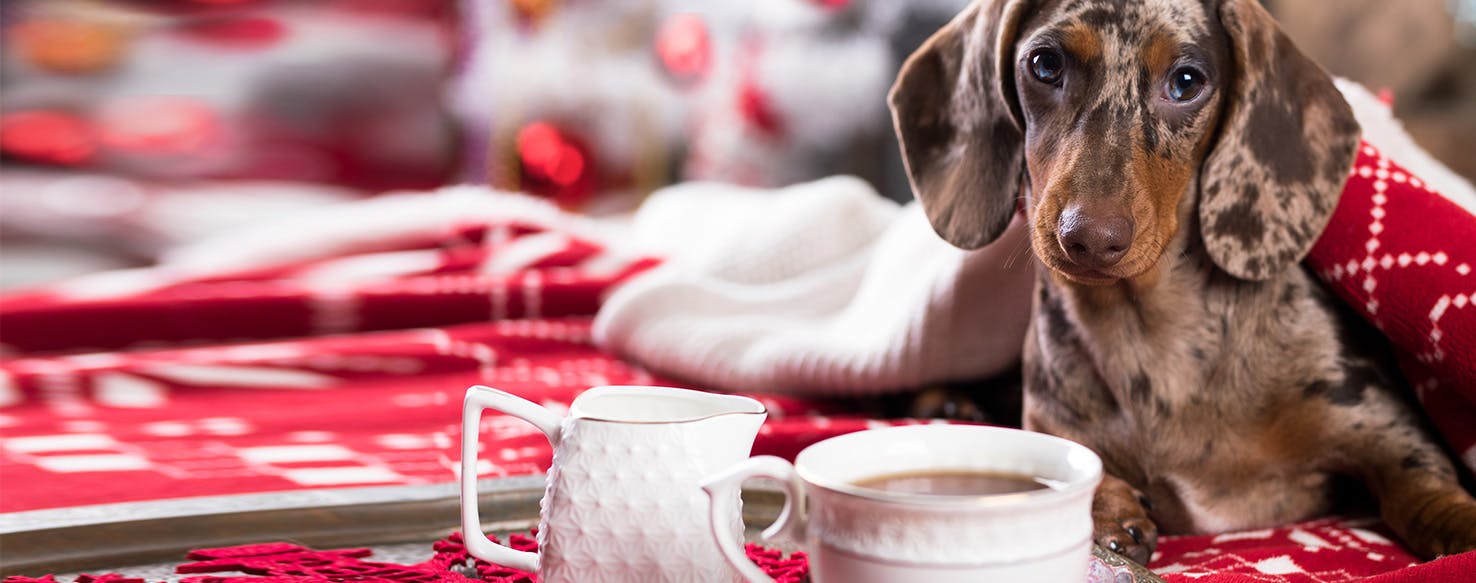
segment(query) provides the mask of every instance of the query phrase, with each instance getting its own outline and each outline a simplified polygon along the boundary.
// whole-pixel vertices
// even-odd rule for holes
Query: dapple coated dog
[[[978,0],[908,58],[889,96],[911,183],[937,233],[959,248],[977,248],[994,240],[1022,206],[1040,268],[1033,317],[1023,356],[1024,427],[1076,440],[1100,454],[1109,473],[1098,490],[1093,509],[1097,544],[1146,563],[1160,532],[1207,533],[1261,528],[1304,520],[1329,510],[1336,477],[1360,479],[1378,500],[1382,517],[1411,549],[1426,557],[1476,548],[1476,501],[1460,486],[1453,465],[1406,399],[1378,334],[1344,312],[1299,264],[1330,218],[1359,145],[1359,126],[1328,74],[1301,53],[1255,0]]]

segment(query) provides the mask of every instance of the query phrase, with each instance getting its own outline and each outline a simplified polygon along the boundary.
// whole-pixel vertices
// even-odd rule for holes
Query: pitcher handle
[[[498,565],[537,574],[540,566],[540,554],[515,550],[491,541],[481,530],[478,502],[476,461],[481,413],[486,409],[492,409],[527,421],[543,432],[554,447],[558,446],[561,436],[562,417],[537,404],[503,391],[480,385],[471,387],[466,392],[463,405],[461,447],[461,470],[460,474],[462,533],[469,555]]]
[[[803,489],[791,463],[776,456],[755,456],[705,480],[701,487],[710,499],[709,525],[714,539],[726,559],[749,583],[775,583],[771,578],[747,558],[741,538],[734,541],[729,526],[741,518],[730,515],[739,506],[724,502],[738,497],[742,482],[752,477],[764,477],[779,481],[785,487],[786,499],[780,515],[761,535],[764,540],[771,540],[781,533],[794,533],[796,526],[803,523]]]

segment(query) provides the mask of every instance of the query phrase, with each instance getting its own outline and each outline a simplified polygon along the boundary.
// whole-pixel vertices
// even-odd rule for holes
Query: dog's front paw
[[[1414,507],[1419,509],[1413,515],[1404,535],[1408,546],[1418,554],[1430,558],[1476,550],[1476,501],[1461,491],[1453,490],[1440,495],[1436,495],[1416,502]]]
[[[1109,475],[1105,477],[1095,494],[1092,510],[1094,525],[1094,540],[1099,546],[1127,557],[1143,565],[1147,564],[1157,544],[1158,532],[1155,524],[1149,517],[1150,503],[1144,495],[1122,480]]]

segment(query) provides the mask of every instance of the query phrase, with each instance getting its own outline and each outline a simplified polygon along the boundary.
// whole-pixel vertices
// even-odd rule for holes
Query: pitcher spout
[[[707,393],[706,396],[714,399],[714,406],[725,408],[723,412],[702,421],[705,423],[718,427],[717,431],[732,434],[735,438],[743,438],[750,442],[755,439],[767,416],[767,409],[763,404],[751,398],[734,395],[724,395]]]
[[[720,417],[737,416],[759,417],[760,422],[767,412],[762,403],[747,397],[717,394],[679,388],[634,386],[604,386],[591,389],[577,397],[570,409],[570,416],[578,419],[622,423],[692,423]]]
[[[757,401],[743,396],[709,394],[716,404],[720,403],[726,408],[726,412],[696,422],[689,437],[704,454],[703,466],[706,473],[734,464],[751,455],[754,443],[767,417],[767,410]]]
[[[722,411],[715,416],[757,417],[760,421],[767,415],[767,409],[762,403],[749,397],[738,395],[698,392],[699,398],[709,401],[714,411]]]

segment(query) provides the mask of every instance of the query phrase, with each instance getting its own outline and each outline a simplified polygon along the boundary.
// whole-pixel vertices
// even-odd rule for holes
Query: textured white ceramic
[[[662,387],[595,387],[577,397],[565,418],[531,402],[496,389],[478,386],[467,390],[463,411],[462,466],[462,528],[471,555],[494,563],[534,572],[546,583],[587,582],[730,582],[742,580],[735,568],[725,561],[707,517],[710,507],[721,507],[730,518],[719,530],[733,541],[741,535],[739,491],[713,497],[703,496],[701,478],[745,459],[767,414],[763,405],[750,398]],[[479,420],[483,409],[493,409],[527,420],[545,433],[555,449],[542,502],[537,554],[513,550],[490,541],[481,531],[476,501],[476,457]]]
[[[789,497],[785,511],[764,534],[766,539],[788,537],[809,553],[812,579],[818,583],[860,583],[888,581],[968,582],[989,581],[1068,583],[1086,580],[1092,535],[1091,500],[1103,473],[1100,459],[1083,445],[1047,435],[1013,429],[950,425],[924,425],[869,430],[830,438],[804,449],[793,464],[772,456],[753,457],[711,478],[702,486],[717,501],[727,500],[748,478],[765,477],[785,483]],[[1057,487],[1023,493],[981,496],[934,496],[885,492],[854,486],[855,482],[878,476],[925,470],[970,470],[1026,474],[1051,480]],[[710,508],[713,536],[722,545],[724,556],[752,582],[772,581],[751,563],[729,533],[729,505],[719,502]],[[803,511],[793,511],[801,500]]]

